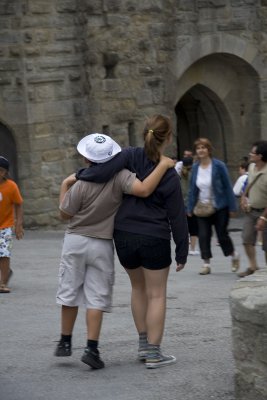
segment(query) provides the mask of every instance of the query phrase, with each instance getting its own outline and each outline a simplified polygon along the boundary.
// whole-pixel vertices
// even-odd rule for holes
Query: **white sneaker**
[[[202,275],[206,275],[211,273],[211,271],[210,264],[204,264],[201,268],[199,274]]]
[[[201,253],[197,250],[193,251],[194,250],[190,250],[188,254],[194,256],[200,255],[199,254]]]
[[[239,269],[240,265],[240,255],[237,253],[236,255],[232,257],[232,259],[231,268],[232,272],[236,272]]]

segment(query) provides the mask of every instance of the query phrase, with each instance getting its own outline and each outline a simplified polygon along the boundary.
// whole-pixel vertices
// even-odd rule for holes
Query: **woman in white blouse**
[[[210,261],[212,257],[211,247],[212,227],[214,225],[219,243],[225,256],[232,256],[232,262],[231,267],[233,272],[237,271],[239,267],[239,254],[235,251],[233,243],[228,233],[227,227],[229,220],[229,216],[236,211],[236,202],[228,172],[226,167],[223,162],[212,157],[212,146],[210,141],[205,138],[198,138],[194,144],[194,149],[196,153],[198,161],[193,165],[188,198],[188,215],[192,215],[195,206],[198,200],[207,204],[211,201],[215,209],[214,213],[207,217],[197,217],[199,234],[199,244],[201,252],[201,257],[204,263],[200,271],[200,275],[205,275],[210,274],[211,270]]]

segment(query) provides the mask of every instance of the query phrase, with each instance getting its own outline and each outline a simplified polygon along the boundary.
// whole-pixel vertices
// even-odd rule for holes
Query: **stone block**
[[[73,51],[73,45],[71,44],[63,44],[63,42],[59,44],[52,44],[47,46],[44,51],[44,54],[48,56],[52,56],[54,55],[56,56],[60,54],[71,54]]]
[[[262,399],[266,398],[267,392],[267,290],[267,267],[236,283],[230,293],[230,306],[233,324],[233,348],[236,365],[236,377],[235,381],[236,389],[236,400],[243,400]]]
[[[9,85],[13,82],[12,81],[11,78],[1,76],[0,79],[0,86]]]
[[[200,8],[210,8],[225,7],[227,4],[227,0],[197,0],[197,7]]]
[[[18,71],[19,69],[18,61],[12,60],[7,60],[9,61],[4,60],[2,61],[1,59],[0,64],[0,72],[9,71]]]
[[[137,104],[140,106],[148,105],[152,105],[153,103],[152,93],[151,90],[145,89],[144,89],[140,91],[137,97]]]
[[[0,3],[0,15],[15,15],[16,13],[16,4],[13,2],[5,1]]]
[[[19,41],[19,37],[18,33],[10,31],[10,32],[1,33],[0,36],[0,44],[9,44],[18,43]],[[0,22],[1,24],[1,20]]]
[[[28,8],[30,13],[35,14],[48,14],[52,13],[53,9],[53,5],[51,1],[50,3],[44,0],[32,0],[28,2]]]
[[[58,0],[56,4],[56,8],[57,12],[62,13],[67,13],[65,12],[73,13],[77,11],[77,3],[72,0]]]
[[[121,84],[120,80],[116,79],[106,79],[104,80],[102,85],[103,91],[107,92],[111,92],[118,91],[120,88]]]
[[[42,154],[42,161],[45,162],[57,161],[64,160],[64,159],[66,156],[66,154],[64,150],[55,149],[55,150],[44,151]]]

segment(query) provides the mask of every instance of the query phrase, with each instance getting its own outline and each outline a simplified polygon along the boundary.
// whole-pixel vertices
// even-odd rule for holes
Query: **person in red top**
[[[0,293],[8,293],[11,291],[7,286],[9,280],[12,274],[12,270],[10,268],[10,259],[12,244],[12,230],[14,226],[16,238],[21,239],[24,233],[23,228],[23,211],[22,206],[23,200],[18,187],[15,182],[8,178],[9,162],[5,157],[0,156]]]

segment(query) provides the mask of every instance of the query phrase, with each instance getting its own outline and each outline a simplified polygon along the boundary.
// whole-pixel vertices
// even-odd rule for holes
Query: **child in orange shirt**
[[[10,257],[12,245],[12,229],[14,226],[16,238],[20,240],[23,236],[23,211],[22,206],[23,200],[18,187],[15,182],[8,178],[9,162],[6,158],[0,156],[0,275],[0,293],[9,293],[10,289],[6,286],[12,274],[12,270],[10,268]]]

